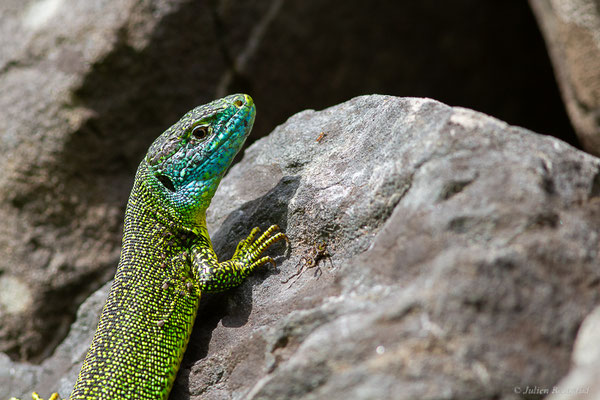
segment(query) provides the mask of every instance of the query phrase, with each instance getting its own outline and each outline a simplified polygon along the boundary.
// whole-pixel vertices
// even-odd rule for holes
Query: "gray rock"
[[[600,382],[597,380],[600,373],[600,347],[598,343],[598,338],[600,334],[600,307],[597,307],[584,321],[577,336],[573,351],[571,372],[558,384],[550,389],[552,394],[547,400],[575,400],[585,398],[595,399],[600,397]]]
[[[598,304],[598,261],[600,183],[600,161],[552,138],[541,136],[468,109],[453,108],[429,99],[364,96],[319,112],[305,111],[294,116],[268,136],[251,146],[222,182],[210,208],[210,227],[218,254],[228,257],[250,228],[278,223],[288,234],[293,246],[277,259],[278,269],[266,268],[250,277],[244,285],[227,293],[203,296],[197,324],[170,399],[441,399],[519,399],[528,387],[551,388],[567,373],[575,335],[584,317]],[[71,369],[81,353],[81,343],[89,338],[72,330],[68,340],[73,350]],[[25,368],[22,387],[9,383],[20,393],[45,379]],[[315,256],[314,246],[326,242],[328,254],[295,277],[300,267]],[[50,369],[55,356],[43,364]]]
[[[572,123],[581,142],[588,151],[595,154],[600,154],[600,124],[598,118],[600,111],[600,11],[597,0],[571,0],[567,1],[547,0],[528,0],[535,14],[546,42],[565,105]]]
[[[38,391],[44,398],[55,390],[63,394],[70,393],[90,344],[99,319],[101,310],[104,304],[110,288],[110,281],[93,293],[81,306],[78,311],[76,320],[72,325],[68,335],[51,356],[39,365],[12,362],[5,354],[0,353],[0,398],[3,399],[11,396],[20,395],[22,399],[29,399],[31,392]]]
[[[126,48],[133,52],[144,45],[143,40],[135,35],[124,38],[119,36],[128,33],[128,24],[149,13],[156,17],[136,24],[136,33],[147,32],[170,10],[154,1],[106,0],[90,2],[71,2],[60,0],[21,1],[7,0],[0,4],[0,150],[3,156],[0,160],[0,286],[18,288],[21,295],[0,297],[0,349],[15,358],[40,361],[49,355],[66,334],[79,304],[112,276],[118,259],[123,208],[131,182],[133,159],[142,151],[135,142],[120,139],[118,125],[126,126],[140,116],[140,111],[122,109],[131,119],[113,114],[120,122],[107,125],[106,109],[97,104],[118,106],[130,100],[139,87],[134,84],[122,88],[119,99],[106,97],[107,82],[99,82],[96,78],[104,68],[114,68],[109,55]],[[147,126],[140,124],[138,130],[155,137],[159,132],[149,132]],[[88,93],[93,91],[99,103],[91,104]],[[128,60],[124,55],[119,60],[126,64]],[[140,142],[147,147],[142,133]],[[113,75],[111,83],[121,78]],[[99,174],[104,178],[90,178]]]
[[[398,399],[431,398],[516,399],[526,386],[552,387],[568,369],[570,351],[578,326],[598,301],[598,243],[599,161],[556,140],[543,137],[470,110],[448,107],[431,100],[365,96],[320,112],[307,111],[296,115],[248,150],[245,159],[232,170],[214,202],[215,223],[224,223],[216,235],[221,243],[234,243],[235,229],[262,208],[261,222],[281,213],[294,247],[277,277],[289,278],[313,245],[326,240],[331,256],[320,261],[321,275],[306,270],[294,284],[283,287],[270,275],[252,293],[253,308],[242,325],[227,322],[234,312],[230,304],[222,324],[197,333],[199,343],[210,338],[208,346],[187,359],[178,383],[190,390],[179,387],[173,398],[322,399]],[[199,320],[212,308],[223,307],[211,302],[204,309]],[[238,327],[231,345],[228,325]]]

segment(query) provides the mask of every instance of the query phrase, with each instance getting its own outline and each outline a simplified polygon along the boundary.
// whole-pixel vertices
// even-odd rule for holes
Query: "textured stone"
[[[573,352],[571,372],[558,384],[550,389],[552,394],[548,400],[562,400],[593,399],[600,398],[600,382],[597,380],[600,373],[600,347],[598,341],[600,334],[600,307],[597,307],[584,321],[581,327],[576,340]]]
[[[600,155],[600,3],[596,0],[529,0],[531,6],[534,11],[545,39],[554,67],[556,75],[569,116],[581,142],[588,151]]]
[[[567,373],[576,332],[585,316],[599,304],[600,161],[552,138],[545,137],[464,108],[453,108],[429,99],[364,96],[319,112],[304,110],[247,149],[244,159],[233,167],[220,186],[210,209],[210,227],[218,255],[228,257],[250,228],[278,223],[288,233],[293,246],[277,259],[278,269],[267,268],[252,275],[243,286],[227,293],[203,296],[195,330],[170,399],[437,399],[441,398],[518,399],[526,387],[551,388]],[[91,333],[73,329],[59,352],[68,355],[72,346],[71,364],[50,357],[41,368],[75,370]],[[6,385],[18,394],[47,381],[43,371],[17,364],[19,373]],[[312,248],[325,241],[329,254],[294,278],[299,267],[314,255]],[[43,387],[48,391],[59,387],[51,384]]]
[[[62,394],[70,393],[90,344],[99,319],[101,310],[110,289],[110,283],[107,283],[91,295],[81,306],[78,311],[76,320],[71,326],[69,334],[62,342],[51,356],[39,365],[31,365],[12,361],[4,354],[0,352],[0,398],[4,399],[21,393],[23,399],[29,399],[31,391],[38,391],[45,398],[53,391],[57,391]]]
[[[123,211],[137,165],[153,139],[187,110],[211,98],[227,66],[220,54],[211,20],[210,6],[204,2],[149,0],[106,0],[87,2],[68,0],[42,0],[25,2],[9,0],[0,3],[0,152],[4,155],[0,160],[0,271],[3,282],[25,282],[31,298],[18,307],[0,300],[0,348],[13,358],[40,361],[49,355],[64,337],[81,302],[113,276],[118,261]],[[188,63],[172,62],[178,57],[166,55],[166,48],[172,53],[186,52]],[[175,88],[174,81],[187,83]]]
[[[184,369],[179,382],[190,387],[191,398],[306,399],[383,399],[446,398],[519,399],[517,391],[528,386],[553,387],[567,370],[571,347],[580,322],[599,300],[597,292],[599,278],[598,261],[599,161],[561,143],[466,109],[448,107],[431,100],[374,96],[359,98],[318,113],[307,111],[296,115],[246,152],[244,161],[232,169],[211,212],[227,217],[217,235],[220,243],[233,243],[233,227],[246,221],[263,204],[288,198],[284,221],[295,246],[277,277],[287,278],[314,244],[326,240],[333,256],[320,262],[322,276],[307,270],[291,287],[277,290],[279,283],[268,277],[252,293],[252,314],[240,313],[248,322],[237,328],[235,343],[230,347],[227,320],[198,334],[199,341],[210,339],[208,346],[186,360],[193,367]],[[258,199],[252,164],[271,171],[271,179]],[[208,383],[204,373],[217,365],[224,370],[219,381]],[[235,181],[255,187],[253,196],[244,198]],[[257,221],[278,215],[277,206]],[[187,398],[180,386],[175,398]]]

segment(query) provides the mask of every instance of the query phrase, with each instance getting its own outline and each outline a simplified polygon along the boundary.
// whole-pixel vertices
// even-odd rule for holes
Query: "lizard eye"
[[[192,134],[196,139],[203,140],[209,135],[209,128],[206,126],[198,126],[194,128],[193,127]]]

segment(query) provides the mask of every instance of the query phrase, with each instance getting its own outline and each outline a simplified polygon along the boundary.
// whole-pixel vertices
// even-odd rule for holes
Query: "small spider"
[[[324,241],[312,246],[309,250],[307,254],[303,255],[297,265],[298,269],[296,272],[284,280],[281,281],[281,283],[287,283],[294,278],[296,278],[290,283],[290,287],[297,280],[304,270],[312,268],[316,268],[314,276],[318,279],[322,274],[322,270],[318,265],[319,261],[325,258],[329,258],[331,263],[331,253],[329,253],[327,246],[327,242]]]

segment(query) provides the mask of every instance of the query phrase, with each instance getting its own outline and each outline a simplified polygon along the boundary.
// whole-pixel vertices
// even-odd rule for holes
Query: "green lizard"
[[[252,127],[255,115],[255,107],[250,95],[236,94],[195,108],[155,140],[138,169],[126,211],[122,250],[116,274],[92,343],[69,399],[167,399],[188,342],[196,314],[201,292],[217,292],[239,285],[250,272],[273,259],[261,254],[268,246],[287,237],[274,224],[255,240],[259,228],[254,228],[246,239],[240,242],[231,260],[218,262],[206,228],[205,213],[223,175],[240,149]],[[59,400],[55,392],[49,400]],[[42,400],[35,392],[32,398]]]

